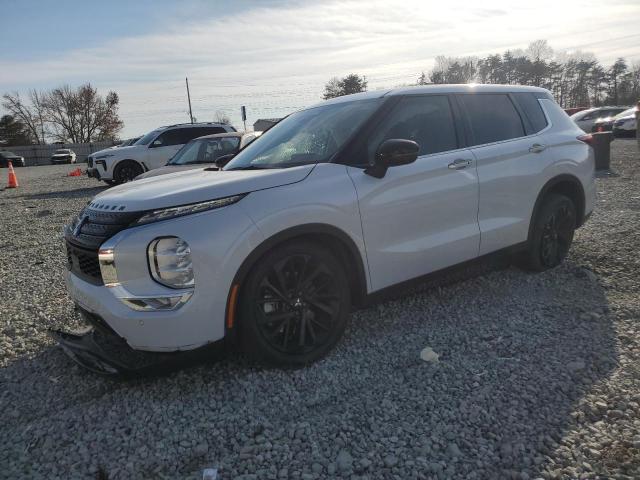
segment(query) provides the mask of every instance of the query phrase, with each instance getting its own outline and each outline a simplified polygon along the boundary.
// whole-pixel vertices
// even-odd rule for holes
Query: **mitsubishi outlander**
[[[266,362],[284,365],[303,365],[325,356],[342,336],[351,307],[391,287],[494,252],[509,251],[524,267],[538,272],[555,267],[567,256],[575,232],[595,208],[594,159],[590,138],[561,109],[547,90],[531,87],[488,85],[440,85],[413,87],[343,96],[289,115],[240,152],[221,170],[198,169],[145,179],[110,189],[93,198],[65,231],[68,264],[67,281],[69,294],[86,317],[135,350],[161,352],[192,350],[226,339],[236,341],[249,355]]]

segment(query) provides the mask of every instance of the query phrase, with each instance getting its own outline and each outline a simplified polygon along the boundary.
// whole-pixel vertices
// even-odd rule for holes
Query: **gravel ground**
[[[0,192],[0,467],[0,478],[200,478],[204,467],[218,467],[220,479],[349,478],[421,479],[426,478],[640,478],[640,261],[637,252],[640,227],[640,161],[633,141],[616,140],[613,145],[613,169],[620,175],[598,179],[599,202],[593,218],[578,233],[569,259],[564,265],[543,274],[529,274],[509,267],[461,281],[417,289],[399,298],[356,312],[342,342],[327,358],[307,368],[292,371],[263,368],[236,355],[160,377],[123,382],[99,377],[77,367],[46,336],[47,327],[73,327],[79,322],[64,291],[60,227],[103,187],[92,179],[63,176],[74,167],[63,166],[17,169],[21,188]],[[419,355],[428,346],[440,357],[427,363]]]

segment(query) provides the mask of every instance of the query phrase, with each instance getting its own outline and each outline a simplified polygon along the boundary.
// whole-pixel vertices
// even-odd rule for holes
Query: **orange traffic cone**
[[[16,188],[19,186],[16,174],[13,167],[12,162],[8,161],[8,183],[7,188]]]
[[[78,176],[82,176],[82,172],[80,168],[78,168],[74,170],[67,175],[68,176],[74,177]]]

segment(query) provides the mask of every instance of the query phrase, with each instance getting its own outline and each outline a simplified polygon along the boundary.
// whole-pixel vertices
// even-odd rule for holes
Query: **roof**
[[[164,129],[180,127],[181,128],[192,127],[211,126],[230,127],[230,125],[224,124],[217,122],[198,122],[196,123],[183,123],[158,127],[158,128],[154,130],[160,130]]]
[[[439,93],[497,93],[520,92],[531,92],[550,93],[545,89],[531,86],[513,85],[479,84],[434,84],[432,85],[423,85],[390,89],[377,90],[354,94],[338,97],[313,105],[315,107],[323,105],[332,104],[390,96],[416,94]]]

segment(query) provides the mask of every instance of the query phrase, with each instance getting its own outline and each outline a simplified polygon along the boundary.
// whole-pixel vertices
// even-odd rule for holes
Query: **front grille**
[[[126,228],[143,214],[143,212],[133,212],[113,211],[116,209],[120,210],[125,208],[122,206],[112,205],[106,205],[96,201],[91,204],[92,208],[86,208],[78,217],[65,231],[65,238],[70,242],[78,247],[97,251],[101,244],[122,230]]]
[[[101,285],[102,281],[98,258],[98,254],[97,250],[91,250],[80,248],[68,241],[66,242],[67,258],[67,265],[68,269],[79,277],[92,284]]]
[[[90,168],[94,167],[93,166],[93,159],[90,157],[88,157],[87,161],[89,169]]]
[[[144,213],[142,212],[126,212],[106,211],[107,207],[102,203],[93,208],[85,208],[72,224],[65,227],[65,237],[69,270],[84,280],[97,285],[103,285],[98,260],[98,249],[104,242],[126,228]],[[99,211],[95,208],[103,208],[105,211]]]

